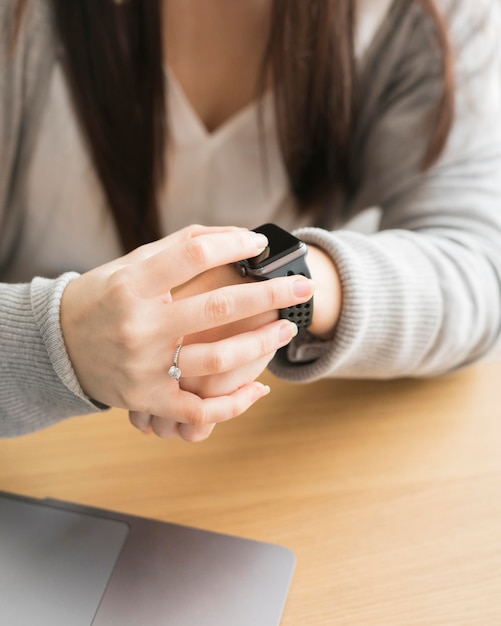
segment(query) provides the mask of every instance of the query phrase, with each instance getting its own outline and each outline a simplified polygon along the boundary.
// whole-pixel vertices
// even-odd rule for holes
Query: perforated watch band
[[[300,304],[295,306],[280,310],[280,318],[289,320],[295,323],[299,329],[306,328],[311,324],[313,308],[313,299],[303,304]]]
[[[305,303],[286,308],[280,310],[279,314],[281,319],[288,319],[296,324],[300,330],[306,328],[311,324],[313,312],[313,297]],[[271,278],[287,275],[302,275],[310,279],[311,277],[304,255],[293,262],[288,264],[286,268],[282,268],[268,275]]]

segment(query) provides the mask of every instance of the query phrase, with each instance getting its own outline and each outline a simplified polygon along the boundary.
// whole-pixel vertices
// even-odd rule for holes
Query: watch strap
[[[313,310],[313,297],[309,301],[290,307],[280,309],[279,313],[280,319],[287,319],[295,323],[300,330],[306,328],[311,325]],[[308,278],[312,278],[305,260],[305,255],[291,263],[287,265],[287,270],[284,275],[284,267],[278,270],[269,274],[268,277],[273,278],[283,276],[298,275],[302,275]]]
[[[303,329],[309,327],[311,323],[313,310],[313,299],[310,299],[308,302],[296,305],[288,308],[280,309],[279,314],[281,319],[287,319],[297,325],[299,329]]]

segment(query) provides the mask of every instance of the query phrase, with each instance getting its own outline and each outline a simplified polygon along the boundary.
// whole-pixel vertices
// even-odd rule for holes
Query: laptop
[[[41,500],[0,492],[0,623],[12,626],[279,626],[295,565],[295,557],[289,549],[280,546],[174,524],[157,521],[55,500]]]

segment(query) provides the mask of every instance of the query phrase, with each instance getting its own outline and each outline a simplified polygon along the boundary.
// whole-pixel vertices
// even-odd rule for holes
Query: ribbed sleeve
[[[333,235],[317,228],[299,230],[296,234],[308,243],[322,248],[330,254],[337,266],[342,283],[343,299],[342,315],[338,323],[333,341],[329,342],[316,341],[312,338],[294,343],[289,350],[290,362],[283,358],[277,360],[270,366],[276,374],[295,380],[312,380],[326,376],[388,378],[416,372],[432,344],[436,341],[443,312],[443,303],[440,291],[437,287],[432,265],[418,254],[413,254],[413,247],[404,236],[400,239],[393,234],[390,248],[384,241],[378,241],[356,233],[344,231]],[[310,363],[298,367],[302,360]]]
[[[82,391],[77,381],[65,348],[59,321],[59,309],[61,297],[67,283],[77,275],[73,273],[68,273],[54,280],[35,278],[31,284],[0,285],[0,436],[6,437],[18,435],[46,427],[69,416],[98,411],[101,407],[89,400]]]

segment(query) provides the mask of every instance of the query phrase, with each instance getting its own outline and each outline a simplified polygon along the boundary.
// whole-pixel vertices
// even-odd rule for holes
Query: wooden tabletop
[[[501,363],[479,365],[436,380],[379,382],[325,381],[310,385],[290,385],[267,376],[273,392],[243,417],[217,427],[209,441],[195,444],[144,436],[129,426],[125,413],[120,411],[69,420],[45,431],[17,439],[0,441],[0,489],[30,496],[57,498],[285,545],[297,554],[297,567],[283,619],[282,626],[449,626],[501,626]]]

